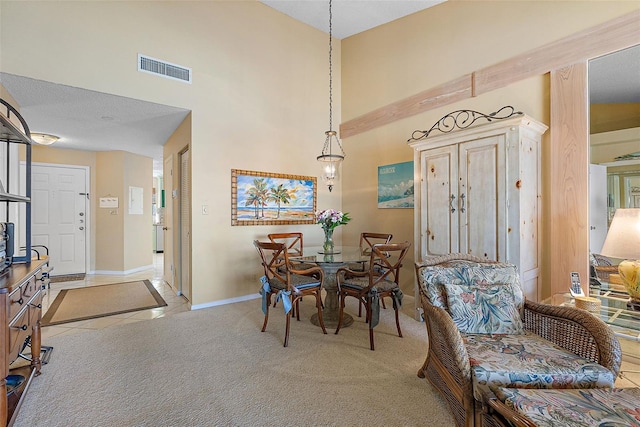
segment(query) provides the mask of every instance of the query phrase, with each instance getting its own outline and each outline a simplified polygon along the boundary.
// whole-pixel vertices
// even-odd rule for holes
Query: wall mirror
[[[590,167],[589,188],[590,200],[589,221],[590,225],[589,246],[592,253],[598,254],[602,248],[610,222],[617,208],[640,207],[640,45],[589,60],[590,146]]]

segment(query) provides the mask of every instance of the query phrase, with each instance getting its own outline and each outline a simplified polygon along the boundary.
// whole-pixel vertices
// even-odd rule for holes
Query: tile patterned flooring
[[[148,279],[158,291],[168,305],[164,307],[132,312],[76,322],[44,327],[42,329],[42,344],[47,346],[47,338],[55,336],[78,333],[124,324],[167,316],[189,310],[187,301],[184,297],[176,295],[174,290],[163,280],[163,254],[154,254],[153,267],[130,275],[86,275],[84,280],[61,282],[52,282],[43,299],[43,316],[62,289],[78,288],[106,284]]]
[[[154,262],[153,267],[135,274],[118,276],[110,275],[87,275],[84,280],[51,283],[50,289],[46,290],[46,294],[43,299],[43,315],[55,299],[60,290],[65,289],[139,280],[149,279],[154,286],[165,300],[169,306],[133,312],[53,326],[42,327],[42,344],[47,346],[47,338],[60,335],[79,333],[124,324],[168,316],[189,310],[187,300],[181,296],[176,296],[175,292],[163,279],[163,254],[154,254]],[[637,356],[638,357],[623,357],[621,373],[615,385],[619,387],[640,387],[640,342],[625,341],[621,343],[625,346],[625,353]]]

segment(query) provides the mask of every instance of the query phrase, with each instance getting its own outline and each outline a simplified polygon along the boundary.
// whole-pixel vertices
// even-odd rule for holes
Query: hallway
[[[42,345],[47,345],[47,338],[55,336],[78,333],[145,320],[163,317],[182,312],[189,311],[186,299],[181,296],[176,296],[174,291],[163,279],[163,253],[155,253],[153,267],[130,275],[87,275],[84,280],[51,283],[50,289],[46,289],[42,304],[42,312],[44,316],[61,289],[77,288],[147,279],[150,281],[168,305],[164,307],[126,313],[52,326],[42,327]]]

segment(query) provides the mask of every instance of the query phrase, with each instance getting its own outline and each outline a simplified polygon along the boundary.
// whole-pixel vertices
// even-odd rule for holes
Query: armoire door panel
[[[421,241],[423,253],[431,255],[440,255],[459,251],[458,241],[457,190],[457,170],[458,156],[456,147],[444,147],[424,152],[421,163],[423,168],[422,174],[423,180],[421,199],[424,206],[424,215],[422,216],[421,227],[422,236]]]
[[[475,140],[459,145],[459,161],[460,175],[459,198],[461,202],[460,211],[460,248],[461,252],[503,261],[504,255],[505,237],[503,232],[505,191],[504,190],[504,139],[500,136],[492,136]]]

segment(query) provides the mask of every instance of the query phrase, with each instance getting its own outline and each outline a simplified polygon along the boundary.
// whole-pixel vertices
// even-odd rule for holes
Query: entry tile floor
[[[163,279],[163,254],[154,254],[154,261],[153,266],[143,271],[128,275],[87,275],[84,280],[64,282],[52,282],[43,299],[43,315],[62,289],[85,287],[105,284],[148,279],[158,291],[168,305],[164,307],[121,314],[42,328],[42,344],[47,346],[47,338],[62,335],[79,333],[119,325],[163,317],[182,312],[189,311],[188,301],[183,297],[178,295]],[[640,341],[623,340],[624,354],[637,357],[623,357],[621,373],[615,384],[619,387],[640,387]]]
[[[176,295],[175,291],[163,279],[163,253],[154,254],[152,267],[136,273],[127,275],[86,275],[84,279],[65,282],[52,282],[49,289],[45,290],[42,312],[44,315],[62,289],[80,288],[113,283],[117,283],[148,279],[153,285],[168,305],[163,307],[126,313],[58,325],[42,327],[42,344],[47,346],[47,338],[55,336],[78,333],[119,325],[168,316],[189,310],[188,303],[184,297]],[[55,269],[51,273],[55,277]]]

